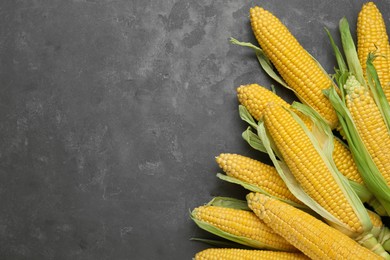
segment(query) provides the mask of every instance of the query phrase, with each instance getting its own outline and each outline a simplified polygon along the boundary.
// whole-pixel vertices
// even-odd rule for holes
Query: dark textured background
[[[247,126],[238,119],[235,88],[242,84],[256,82],[268,87],[273,83],[261,72],[252,51],[229,44],[228,37],[233,36],[241,40],[255,42],[250,29],[248,13],[250,7],[259,4],[270,10],[284,22],[307,50],[312,53],[330,73],[335,62],[323,26],[328,27],[335,35],[338,21],[344,14],[350,21],[353,29],[362,1],[192,1],[167,0],[163,1],[86,0],[0,0],[0,259],[189,259],[206,245],[188,240],[192,237],[211,237],[194,225],[189,218],[189,210],[208,201],[215,195],[227,195],[243,198],[245,192],[239,187],[215,179],[217,168],[213,158],[221,152],[233,152],[264,159],[263,155],[251,151],[239,135]],[[376,1],[389,24],[389,1]],[[277,86],[278,93],[289,99],[291,94]]]

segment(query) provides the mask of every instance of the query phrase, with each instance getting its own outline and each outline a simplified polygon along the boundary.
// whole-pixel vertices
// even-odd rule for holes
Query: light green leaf
[[[241,105],[239,105],[239,115],[242,120],[246,122],[250,125],[255,128],[257,127],[257,124],[255,120],[246,108],[245,106]]]
[[[266,56],[264,52],[256,52],[256,56],[261,66],[266,73],[273,79],[281,85],[286,88],[292,90],[296,95],[297,93],[290,87],[289,87],[287,83],[276,73],[267,56]]]
[[[196,241],[205,243],[216,247],[223,248],[240,248],[245,249],[249,247],[247,247],[233,242],[218,240],[210,239],[194,238],[189,239],[192,241]]]
[[[249,42],[243,42],[236,39],[232,37],[231,36],[230,41],[232,44],[244,47],[248,47],[254,50],[255,51],[263,52],[261,51],[263,50],[259,47]]]
[[[344,73],[348,71],[348,69],[344,59],[341,52],[338,47],[334,41],[334,40],[330,32],[326,27],[325,30],[328,36],[335,55],[338,66],[339,69],[341,73]]]
[[[250,211],[250,210],[247,204],[247,201],[228,197],[215,197],[208,203],[206,204],[209,205],[221,207],[237,209]]]
[[[364,86],[366,86],[366,83],[363,75],[363,71],[359,60],[353,38],[352,37],[347,19],[345,17],[340,20],[339,24],[339,28],[341,35],[341,39],[348,66],[350,72],[354,74],[358,81]]]
[[[261,66],[268,75],[280,84],[285,87],[291,90],[292,90],[287,84],[274,70],[274,68],[268,57],[265,54],[262,49],[256,46],[251,43],[238,41],[237,39],[231,38],[230,41],[232,43],[239,46],[248,47],[254,50],[257,58]]]
[[[348,68],[342,54],[340,50],[334,41],[334,40],[332,36],[327,28],[325,28],[327,34],[330,40],[338,65],[338,69],[336,69],[335,79],[339,87],[343,101],[344,103],[345,97],[344,89],[343,87],[349,74]]]
[[[354,181],[350,180],[349,179],[349,183],[352,188],[356,193],[361,201],[364,203],[369,201],[373,198],[373,194],[363,185]]]
[[[367,81],[372,94],[386,124],[388,130],[390,133],[390,105],[383,91],[377,72],[373,64],[374,58],[375,60],[375,56],[373,53],[369,53],[368,58],[366,63],[367,65],[366,69],[367,73]]]
[[[242,42],[232,37],[231,36],[230,41],[232,44],[244,47],[248,47],[255,51],[256,55],[258,54],[264,56],[264,61],[269,65],[266,65],[272,68],[272,64],[268,58],[265,55],[263,51],[260,47],[254,45],[254,44],[247,42]]]
[[[259,138],[257,134],[253,133],[250,127],[248,127],[242,134],[243,139],[253,148],[256,150],[266,153],[267,152],[262,142]]]
[[[216,176],[220,179],[231,183],[240,185],[246,189],[251,191],[256,192],[263,193],[269,195],[268,193],[263,190],[259,187],[255,185],[245,182],[233,177],[219,173]]]

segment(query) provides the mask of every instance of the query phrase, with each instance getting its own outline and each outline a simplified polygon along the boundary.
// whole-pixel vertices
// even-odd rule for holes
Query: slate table
[[[189,217],[189,210],[219,195],[244,198],[245,190],[219,180],[214,176],[219,170],[213,158],[223,152],[239,153],[267,162],[266,156],[255,152],[241,139],[240,134],[248,126],[238,118],[235,90],[239,85],[256,82],[269,88],[273,83],[260,69],[251,50],[231,45],[228,40],[230,36],[255,43],[249,24],[249,7],[259,4],[277,15],[289,28],[307,50],[319,60],[328,72],[332,72],[335,61],[323,27],[327,27],[337,37],[338,20],[344,15],[350,20],[353,31],[363,1],[297,1],[191,1],[168,0],[160,1],[88,0],[1,0],[0,6],[0,259],[191,259],[196,252],[209,246],[191,241],[191,237],[213,238],[194,225]],[[389,25],[389,1],[376,1]],[[291,93],[276,85],[277,92],[289,101],[294,99]]]

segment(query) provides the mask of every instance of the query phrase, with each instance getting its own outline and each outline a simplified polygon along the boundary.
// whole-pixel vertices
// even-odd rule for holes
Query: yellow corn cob
[[[347,81],[345,87],[347,92],[346,99],[346,103],[358,131],[359,135],[378,169],[387,182],[390,186],[390,136],[380,111],[368,90],[361,86],[354,76],[350,76]]]
[[[373,227],[380,228],[383,226],[383,223],[379,215],[369,210],[367,210],[368,214],[373,225]]]
[[[283,107],[290,108],[290,104],[289,104],[271,91],[257,84],[251,84],[247,85],[243,85],[236,89],[239,102],[244,106],[255,119],[259,120],[263,117],[263,113],[268,103],[272,102]],[[346,146],[341,143],[338,139],[334,139],[334,144],[333,159],[340,173],[347,177],[347,178],[360,184],[364,183],[358,171],[358,169],[353,159],[352,155]],[[293,110],[304,122],[310,130],[312,123],[310,119],[298,111]]]
[[[259,7],[250,8],[250,17],[252,29],[257,40],[265,53],[286,82],[298,95],[302,102],[307,104],[320,113],[333,129],[338,125],[338,118],[331,104],[322,91],[329,88],[333,83],[329,77],[310,55],[305,50],[296,39],[282,23],[279,19],[269,12]]]
[[[310,215],[302,211],[287,204],[258,193],[251,193],[247,195],[248,205],[255,213],[259,217],[277,233],[282,236],[288,241],[312,259],[382,259],[380,256],[373,253],[342,233]]]
[[[380,233],[382,228],[383,228],[383,223],[380,217],[380,216],[373,212],[369,210],[367,210],[369,216],[372,224],[373,226],[373,230],[371,232],[374,236],[378,237],[379,233]]]
[[[264,112],[264,120],[265,126],[275,144],[292,173],[303,188],[306,193],[335,217],[347,225],[352,230],[357,233],[363,232],[363,226],[355,212],[324,161],[318,153],[310,139],[298,123],[287,110],[280,106],[270,103],[266,108]]]
[[[256,120],[261,120],[265,108],[270,101],[281,106],[289,107],[290,105],[280,97],[268,89],[257,84],[250,84],[248,85],[242,85],[237,88],[237,96],[239,101],[250,113]]]
[[[234,249],[236,248],[210,248],[200,252],[195,255],[195,260],[308,260],[309,258],[302,253],[282,252],[278,251],[260,250]]]
[[[334,162],[336,166],[340,172],[342,174],[350,180],[351,180],[363,185],[364,183],[359,173],[357,166],[354,161],[351,153],[347,147],[337,139],[335,137],[334,142],[334,149],[332,155]]]
[[[378,56],[373,63],[377,71],[379,79],[388,100],[390,101],[390,90],[389,86],[390,80],[390,48],[385,23],[381,13],[373,2],[369,2],[364,4],[358,16],[357,27],[357,35],[358,55],[365,77],[366,75],[366,62],[369,52],[374,52]]]
[[[241,155],[235,154],[220,154],[216,159],[219,166],[225,171],[227,175],[257,186],[267,192],[271,195],[285,200],[289,200],[299,204],[302,204],[289,190],[279,175],[274,167],[268,165],[258,161]]]
[[[245,237],[258,242],[260,246],[256,248],[267,248],[285,251],[298,251],[284,239],[278,235],[262,221],[258,219],[254,213],[249,211],[235,209],[216,206],[204,205],[193,210],[193,215],[196,219],[210,224],[228,233],[238,236]]]

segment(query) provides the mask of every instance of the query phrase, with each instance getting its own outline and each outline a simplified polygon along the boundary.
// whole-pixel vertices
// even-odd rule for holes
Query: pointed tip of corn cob
[[[267,224],[271,221],[269,217],[267,217],[265,205],[269,199],[271,198],[267,196],[259,193],[255,193],[251,192],[246,197],[248,203],[248,207],[253,210],[256,209],[258,210],[255,213],[257,216]]]
[[[367,2],[363,4],[362,9],[363,10],[369,9],[373,10],[377,10],[379,11],[377,7],[374,2],[370,1],[371,2]]]
[[[229,176],[250,184],[259,188],[271,195],[281,199],[294,202],[300,204],[302,204],[289,190],[282,179],[279,175],[274,167],[248,157],[236,154],[221,153],[216,160],[220,168]]]
[[[252,21],[254,17],[257,16],[265,15],[274,17],[274,15],[272,13],[265,9],[259,6],[255,6],[251,8],[250,9],[250,16]],[[264,19],[263,22],[265,24],[269,24],[267,23],[272,22],[268,19]]]
[[[358,81],[354,75],[350,75],[347,80],[344,86],[345,90],[350,93],[354,92],[356,88],[363,88],[363,87],[359,81]]]
[[[257,84],[249,84],[247,85],[242,85],[237,88],[237,96],[240,104],[242,104],[256,120],[260,120],[262,118],[263,112],[266,106],[270,102],[274,102],[286,107],[291,106],[280,97],[268,89],[264,87]]]
[[[344,86],[344,88],[346,91],[346,97],[348,101],[358,98],[363,101],[365,96],[369,95],[369,93],[365,88],[365,87],[361,85],[361,83],[357,80],[355,76],[351,75],[350,75],[347,80]]]

